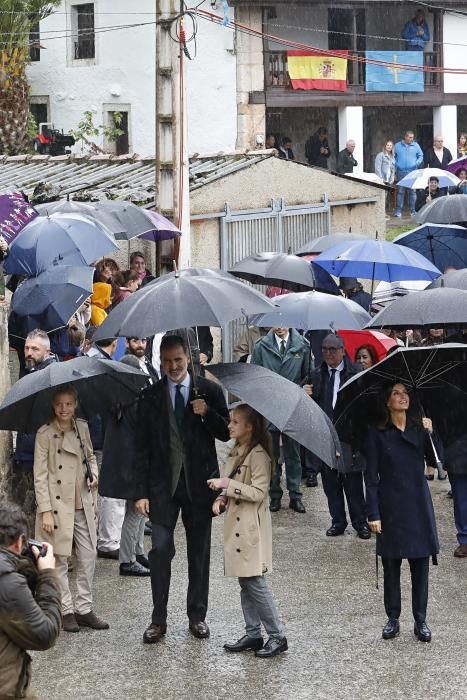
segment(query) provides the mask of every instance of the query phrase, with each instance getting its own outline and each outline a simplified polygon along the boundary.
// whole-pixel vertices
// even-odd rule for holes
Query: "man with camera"
[[[24,513],[17,505],[4,501],[0,505],[0,611],[0,697],[5,698],[16,698],[31,697],[29,691],[31,658],[26,650],[45,650],[53,646],[59,634],[61,623],[61,604],[60,595],[54,571],[55,563],[52,545],[28,542],[27,537],[28,522]]]

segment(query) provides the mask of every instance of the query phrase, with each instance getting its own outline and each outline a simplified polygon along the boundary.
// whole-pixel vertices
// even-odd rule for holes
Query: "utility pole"
[[[175,254],[179,267],[188,267],[191,263],[188,157],[187,151],[184,70],[184,58],[182,46],[177,39],[177,28],[175,19],[184,5],[178,0],[156,0],[156,34],[155,109],[156,119],[155,148],[155,202],[157,210],[176,224],[182,231],[182,240],[176,241]],[[156,265],[160,274],[161,253],[159,244]]]

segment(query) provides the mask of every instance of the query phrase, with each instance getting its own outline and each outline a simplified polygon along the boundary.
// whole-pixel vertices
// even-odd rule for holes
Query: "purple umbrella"
[[[445,169],[452,173],[456,174],[459,169],[467,169],[467,156],[465,156],[452,161],[447,165]]]
[[[154,229],[145,233],[140,236],[141,239],[149,240],[154,242],[173,239],[182,235],[182,232],[169,220],[157,212],[145,209],[144,212],[151,220],[154,225]]]
[[[0,233],[8,244],[11,244],[26,225],[34,219],[38,214],[34,207],[27,201],[22,193],[18,191],[10,192],[0,193]]]

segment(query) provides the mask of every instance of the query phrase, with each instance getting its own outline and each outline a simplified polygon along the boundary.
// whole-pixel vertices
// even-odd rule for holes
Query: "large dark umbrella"
[[[37,217],[27,225],[11,245],[9,254],[4,264],[4,268],[6,273],[28,276],[35,276],[52,267],[63,265],[88,265],[108,253],[119,249],[113,236],[104,226],[98,223],[78,214],[53,214],[49,217]]]
[[[412,404],[419,415],[426,415],[432,419],[434,428],[446,446],[459,436],[467,433],[465,421],[465,411],[467,407],[467,344],[446,344],[423,348],[399,348],[377,364],[351,378],[340,388],[335,409],[336,426],[338,430],[350,420],[355,431],[357,422],[364,426],[374,423],[378,418],[375,414],[375,396],[387,384],[399,382],[405,384],[412,393]]]
[[[254,284],[274,286],[297,292],[306,289],[315,289],[319,291],[334,294],[340,294],[337,286],[329,274],[319,267],[295,255],[279,253],[266,252],[256,254],[243,259],[234,265],[229,271],[233,275]]]
[[[452,270],[442,275],[432,282],[426,289],[428,290],[442,287],[459,289],[467,291],[467,267],[466,269]]]
[[[39,214],[36,210],[25,198],[21,192],[16,191],[0,193],[0,234],[6,241],[10,245],[29,222],[30,222]]]
[[[467,266],[467,230],[463,226],[436,224],[425,224],[395,238],[393,243],[411,248],[431,261],[438,269],[443,270],[449,267],[462,268]]]
[[[416,223],[421,224],[427,223],[438,224],[462,224],[467,222],[467,195],[461,194],[456,194],[447,196],[438,197],[420,209],[415,218]]]
[[[400,329],[413,328],[439,328],[458,327],[467,325],[467,291],[449,288],[438,288],[430,290],[426,290],[401,297],[397,299],[373,317],[366,327],[375,329],[382,328]]]
[[[218,270],[190,268],[165,275],[150,283],[128,297],[113,310],[95,333],[94,339],[122,336],[127,337],[148,337],[164,331],[195,326],[221,326],[243,315],[249,316],[274,309],[274,305],[265,296],[226,273]]]
[[[358,241],[367,237],[362,234],[357,234],[349,232],[328,234],[309,241],[295,252],[296,256],[313,255],[317,255],[328,250],[330,248],[337,244],[341,243]]]
[[[42,370],[27,375],[16,382],[9,391],[0,406],[0,429],[33,432],[49,420],[51,413],[51,397],[57,387],[72,383],[78,393],[80,407],[86,417],[103,412],[111,406],[119,403],[124,404],[133,400],[147,383],[147,374],[120,362],[92,357],[79,357],[68,361],[52,363]]]
[[[40,328],[48,332],[64,327],[73,314],[92,293],[93,275],[94,269],[90,267],[81,267],[64,266],[41,273],[38,277],[31,278],[23,282],[16,290],[12,298],[11,309],[14,321],[10,315],[10,325],[15,329],[10,334],[25,338],[30,331],[36,328]]]
[[[224,386],[227,390],[256,410],[281,431],[306,447],[331,468],[336,468],[341,451],[339,440],[330,420],[319,407],[300,387],[268,369],[255,365],[240,363],[226,363],[212,366],[209,370]]]

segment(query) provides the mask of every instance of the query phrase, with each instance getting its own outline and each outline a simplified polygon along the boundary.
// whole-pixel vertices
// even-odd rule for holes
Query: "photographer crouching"
[[[61,623],[61,600],[55,572],[55,562],[52,545],[38,543],[34,546],[27,538],[28,524],[26,516],[18,506],[2,500],[0,506],[0,698],[30,698],[34,697],[29,688],[31,674],[30,669],[31,658],[26,650],[46,650],[53,646],[59,634]]]

